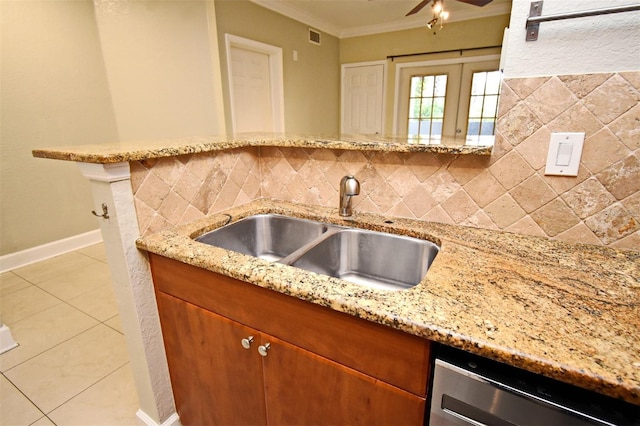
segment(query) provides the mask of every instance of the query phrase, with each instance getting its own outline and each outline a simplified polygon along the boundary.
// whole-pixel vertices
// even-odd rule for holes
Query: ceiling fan
[[[409,16],[418,12],[428,5],[432,0],[423,0],[405,15]],[[464,3],[481,7],[486,5],[493,0],[455,0]]]

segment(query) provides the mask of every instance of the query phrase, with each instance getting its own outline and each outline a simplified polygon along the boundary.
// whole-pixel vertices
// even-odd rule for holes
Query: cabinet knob
[[[267,353],[270,348],[270,343],[265,343],[267,344],[261,345],[258,347],[258,351],[261,356],[266,357],[267,355]]]
[[[254,340],[254,336],[248,336],[247,338],[243,338],[241,341],[242,346],[246,349],[250,349],[252,343],[255,339]]]

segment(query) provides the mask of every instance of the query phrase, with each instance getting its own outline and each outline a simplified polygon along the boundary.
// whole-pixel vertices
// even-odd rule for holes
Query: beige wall
[[[504,30],[509,24],[509,14],[467,21],[449,23],[441,30],[436,31],[425,28],[421,28],[364,36],[347,38],[340,40],[340,63],[344,64],[380,60],[386,60],[388,55],[396,55],[495,46],[501,46],[503,39]],[[387,60],[387,77],[385,115],[384,129],[386,134],[392,134],[393,122],[395,113],[394,106],[394,96],[397,65],[404,63],[466,58],[473,56],[486,55],[498,55],[502,52],[500,48],[492,48],[463,52],[441,53],[404,57]]]
[[[284,95],[285,109],[285,129],[287,133],[336,135],[339,131],[339,92],[340,88],[339,39],[322,32],[322,42],[320,46],[308,42],[308,26],[247,1],[227,0],[216,0],[216,12],[221,60],[221,70],[226,106],[227,128],[230,128],[229,94],[227,85],[228,77],[224,35],[227,33],[283,48]],[[293,60],[293,50],[297,51],[298,61]]]
[[[214,8],[213,2],[201,1],[96,1],[96,16],[120,138],[127,141],[210,135],[224,133],[220,80],[213,68],[217,61],[217,45],[210,44],[209,33],[208,8]]]
[[[87,182],[73,163],[47,161],[32,158],[31,150],[36,148],[82,144],[96,144],[121,140],[151,139],[224,133],[224,121],[213,1],[97,1],[83,0],[29,1],[0,0],[2,37],[1,102],[1,160],[0,255],[13,253],[96,229],[96,220],[90,213],[94,206]]]
[[[480,19],[458,22],[447,23],[442,30],[430,30],[426,27],[371,35],[345,38],[340,41],[340,63],[361,62],[386,59],[390,55],[410,54],[417,53],[501,45],[505,28],[509,26],[509,15],[500,15]],[[416,56],[406,60],[416,61],[435,58],[439,60],[442,56],[427,55],[429,56]]]
[[[0,256],[92,230],[97,227],[95,219],[89,213],[93,206],[88,183],[80,174],[76,164],[35,159],[30,155],[33,148],[61,145],[101,143],[118,139],[117,132],[93,8],[92,1],[19,1],[1,0],[0,5],[1,25],[1,77],[0,100],[1,104],[0,207]]]

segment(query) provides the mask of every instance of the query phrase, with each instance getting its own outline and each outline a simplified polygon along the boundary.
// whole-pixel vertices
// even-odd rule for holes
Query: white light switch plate
[[[584,142],[585,133],[552,133],[551,136],[545,171],[545,175],[577,176]]]

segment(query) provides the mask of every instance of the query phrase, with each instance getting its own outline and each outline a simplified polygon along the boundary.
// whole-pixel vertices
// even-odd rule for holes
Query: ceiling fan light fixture
[[[427,27],[430,29],[434,28],[439,20],[440,24],[440,29],[443,29],[444,24],[444,20],[448,19],[450,13],[444,9],[444,0],[434,0],[432,7],[433,14],[433,18],[427,23]]]

